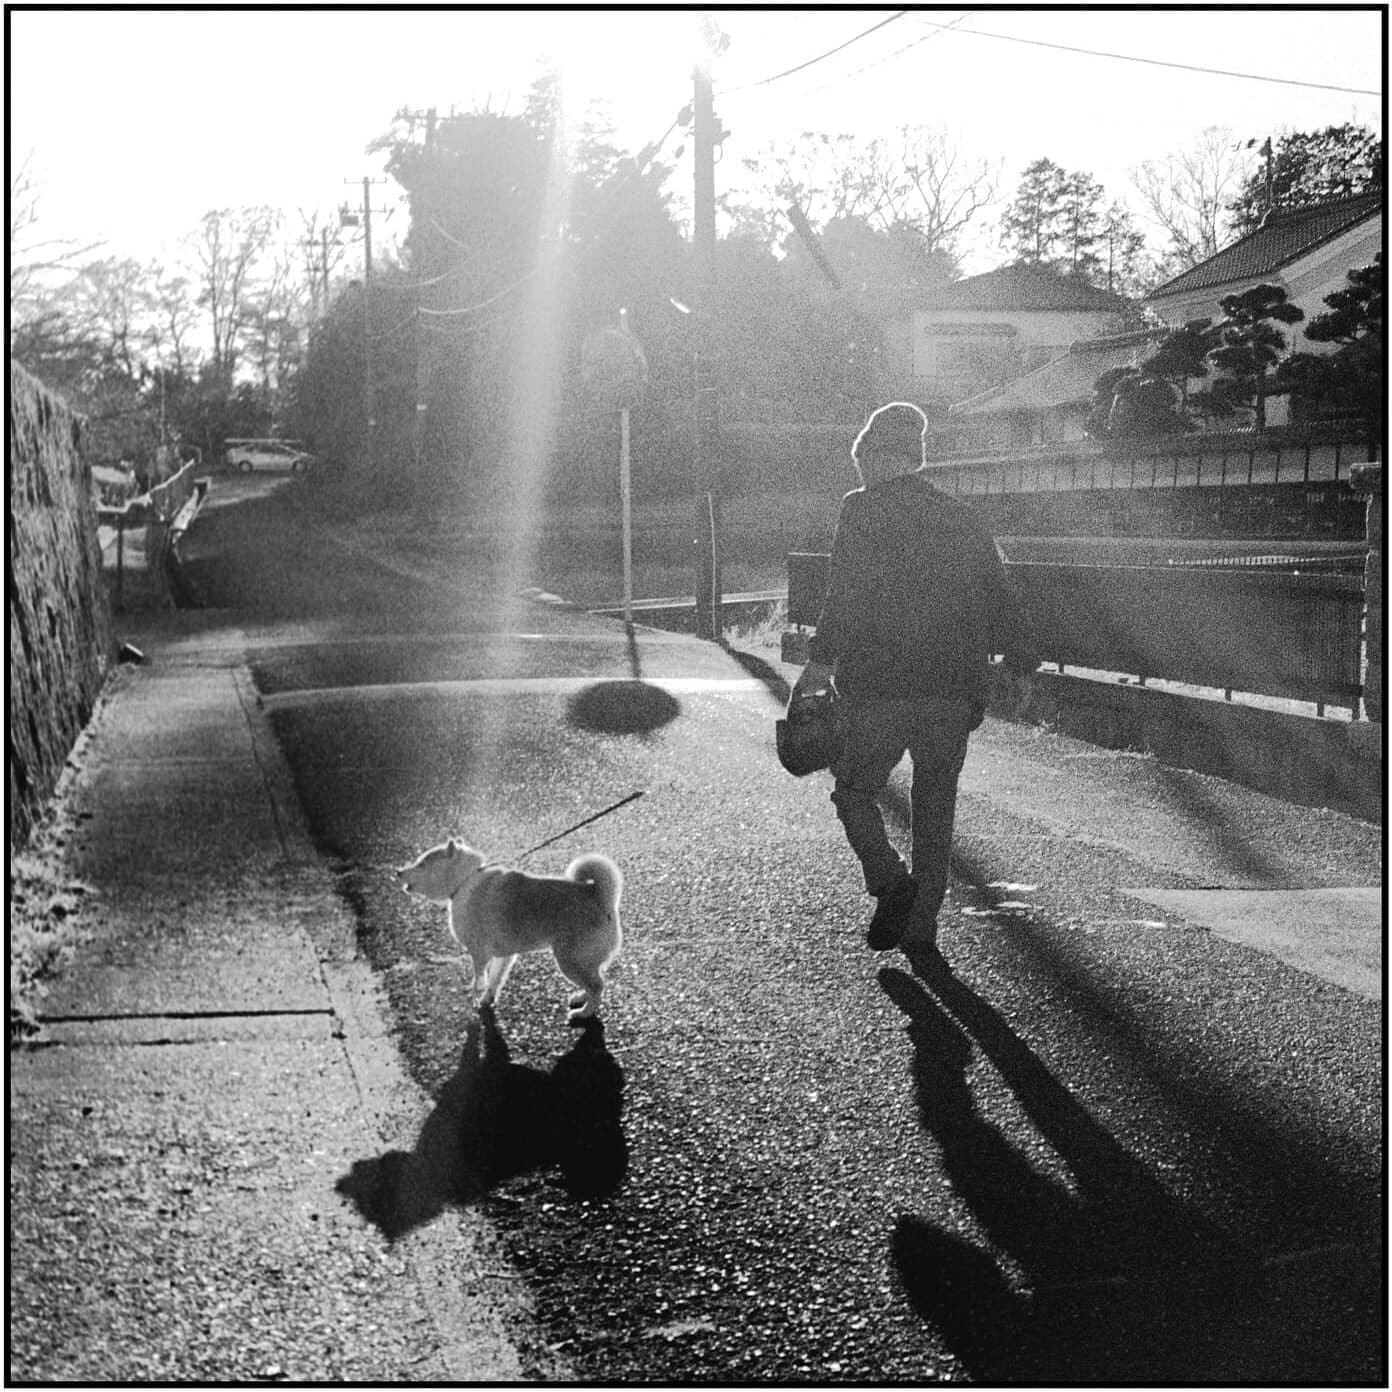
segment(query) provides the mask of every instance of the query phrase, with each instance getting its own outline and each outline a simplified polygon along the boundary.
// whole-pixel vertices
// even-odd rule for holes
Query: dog
[[[538,876],[488,862],[482,853],[453,837],[395,873],[405,891],[449,906],[449,930],[471,959],[478,1006],[492,1008],[519,954],[550,947],[561,973],[579,989],[569,997],[569,1023],[577,1024],[598,1014],[605,983],[605,973],[622,946],[619,911],[624,879],[613,859],[595,852],[573,859],[563,876]]]

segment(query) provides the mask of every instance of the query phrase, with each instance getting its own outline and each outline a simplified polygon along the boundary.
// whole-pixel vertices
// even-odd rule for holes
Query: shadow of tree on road
[[[900,1215],[890,1243],[895,1268],[912,1308],[935,1325],[976,1379],[1007,1382],[1323,1381],[1368,1375],[1367,1350],[1377,1348],[1365,1271],[1346,1283],[1328,1271],[1298,1272],[1267,1261],[1166,1190],[1063,1086],[990,1005],[956,977],[937,953],[924,953],[912,962],[918,981],[894,967],[880,970],[880,986],[907,1018],[920,1117],[940,1150],[945,1172],[980,1224],[990,1247],[974,1245],[917,1214]],[[994,1063],[1034,1125],[1072,1171],[1073,1189],[1039,1171],[999,1128],[977,1110],[967,1072],[976,1046]],[[997,1255],[1024,1276],[1021,1290],[1008,1279]]]
[[[590,732],[619,735],[648,734],[676,719],[682,709],[678,700],[660,687],[638,680],[604,680],[587,687],[569,700],[567,707],[567,719],[572,725]]]
[[[616,1192],[627,1171],[628,1150],[622,1124],[624,1072],[605,1045],[602,1021],[586,1021],[575,1044],[547,1071],[513,1063],[492,1011],[485,1009],[469,1028],[459,1068],[442,1089],[411,1153],[396,1150],[355,1162],[334,1187],[392,1242],[434,1218],[449,1204],[466,1205],[485,1196],[496,1184],[529,1171],[558,1167],[563,1186],[574,1199],[602,1197]]]
[[[662,688],[643,681],[641,663],[634,626],[627,623],[628,658],[632,672],[632,680],[603,680],[590,685],[572,697],[567,706],[567,720],[578,728],[597,733],[620,735],[646,735],[676,719],[681,710],[680,702]]]

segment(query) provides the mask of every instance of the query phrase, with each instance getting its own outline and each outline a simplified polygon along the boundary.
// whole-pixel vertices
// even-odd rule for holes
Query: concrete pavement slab
[[[332,1189],[345,1157],[376,1153],[379,1143],[364,1123],[351,1071],[335,1040],[259,1036],[164,1047],[51,1047],[23,1057],[12,1101],[11,1125],[27,1138],[11,1158],[10,1374],[14,1377],[80,1381],[391,1381],[439,1378],[445,1371],[405,1260],[337,1201]],[[17,1272],[24,1298],[15,1300]]]
[[[98,765],[89,780],[74,788],[72,808],[85,825],[73,854],[77,874],[94,879],[151,879],[209,871],[211,860],[219,861],[217,874],[246,873],[253,863],[277,859],[281,852],[280,827],[265,794],[262,771],[251,761],[163,761],[157,768],[126,763]]]
[[[1285,963],[1374,1000],[1382,1001],[1384,909],[1382,888],[1349,888],[1290,890],[1195,890],[1128,888],[1121,891],[1199,924],[1231,942],[1244,944],[1274,955]]]

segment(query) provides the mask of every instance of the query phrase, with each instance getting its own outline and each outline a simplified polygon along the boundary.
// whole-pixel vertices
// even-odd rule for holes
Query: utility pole
[[[694,470],[696,486],[694,540],[696,555],[695,613],[697,636],[717,640],[723,631],[721,574],[719,464],[719,413],[714,336],[714,261],[715,237],[714,152],[719,127],[714,114],[710,56],[712,35],[707,34],[707,43],[694,71],[693,146],[695,172],[693,238],[695,279],[694,328]]]
[[[367,175],[361,179],[363,196],[364,261],[363,311],[364,383],[367,421],[366,442],[366,465],[369,478],[376,472],[376,448],[375,443],[376,427],[370,306],[372,283],[372,254],[370,188],[374,180]],[[353,179],[344,183],[354,183]]]
[[[414,230],[416,234],[414,253],[417,304],[415,332],[415,408],[413,424],[413,454],[414,480],[418,483],[423,478],[425,425],[428,411],[429,363],[425,339],[425,314],[427,293],[435,266],[435,257],[427,255],[427,247],[433,245],[429,226],[427,193],[430,179],[430,160],[434,150],[436,127],[436,108],[430,107],[426,117],[425,146],[425,171],[416,198]]]

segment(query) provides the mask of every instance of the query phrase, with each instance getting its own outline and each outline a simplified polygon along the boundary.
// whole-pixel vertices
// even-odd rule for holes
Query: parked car
[[[295,472],[308,467],[313,458],[299,446],[298,442],[272,439],[233,439],[226,442],[225,455],[227,466],[243,472],[262,470]]]

